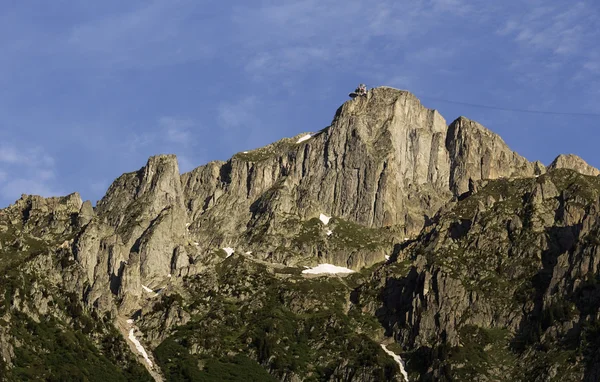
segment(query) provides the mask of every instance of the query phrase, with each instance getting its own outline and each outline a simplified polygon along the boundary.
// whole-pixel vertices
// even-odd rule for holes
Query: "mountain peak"
[[[467,191],[469,180],[493,179],[503,177],[526,177],[536,175],[539,171],[538,166],[512,151],[500,136],[494,133],[480,124],[465,117],[461,116],[450,124],[446,138],[446,147],[450,155],[452,166],[450,177],[451,190],[456,194],[461,194]]]
[[[581,173],[585,175],[596,176],[600,175],[600,171],[587,163],[580,157],[576,155],[572,154],[561,154],[555,158],[555,159],[550,165],[547,169],[554,169],[565,168],[574,170]]]

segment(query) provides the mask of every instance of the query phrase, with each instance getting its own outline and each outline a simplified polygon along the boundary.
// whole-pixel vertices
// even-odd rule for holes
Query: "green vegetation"
[[[363,249],[366,250],[375,250],[384,247],[388,247],[391,249],[393,240],[390,232],[383,228],[378,229],[365,227],[358,224],[335,217],[333,217],[326,228],[318,218],[313,218],[307,221],[301,223],[299,233],[294,237],[293,242],[296,248],[301,249],[307,245],[319,245],[323,248],[351,250]],[[326,229],[331,229],[333,234],[329,236],[325,236]]]
[[[299,234],[294,238],[294,242],[297,247],[301,247],[306,244],[313,244],[319,242],[324,241],[324,235],[323,231],[324,227],[321,221],[317,218],[313,218],[309,220],[301,223],[300,230]]]
[[[272,158],[279,156],[291,150],[296,147],[296,143],[297,139],[295,140],[292,138],[284,138],[284,139],[269,145],[244,153],[238,153],[234,155],[233,159],[237,159],[242,161],[253,162],[260,162]]]
[[[19,339],[20,345],[14,348],[15,355],[14,366],[7,373],[8,380],[15,381],[70,381],[74,380],[103,382],[108,381],[153,381],[145,369],[134,360],[130,360],[125,368],[118,366],[117,360],[109,358],[100,352],[96,346],[80,330],[73,330],[52,318],[43,318],[37,323],[25,315],[14,311],[11,323],[11,335]],[[121,351],[114,355],[124,359],[124,352],[128,351],[125,344],[120,344]]]
[[[516,358],[509,348],[509,333],[506,329],[494,328],[483,328],[471,325],[467,325],[461,328],[460,333],[461,346],[450,349],[448,356],[448,361],[450,365],[450,370],[451,380],[461,381],[476,380],[481,380],[484,375],[496,381],[499,376],[503,380],[510,380],[505,373],[511,369],[512,365],[516,362]]]
[[[153,381],[146,370],[133,356],[124,340],[108,319],[98,317],[94,312],[90,313],[83,309],[78,296],[51,285],[44,276],[44,270],[34,265],[41,255],[51,256],[58,266],[68,267],[72,265],[61,250],[53,252],[62,242],[72,239],[74,235],[68,224],[74,217],[68,213],[54,214],[48,216],[26,215],[25,226],[19,220],[15,225],[7,218],[17,212],[7,209],[0,216],[0,313],[3,317],[0,323],[13,350],[12,367],[8,368],[5,362],[0,362],[0,373],[2,380],[23,381]],[[38,307],[33,304],[34,299],[42,299],[47,305],[47,312],[36,314]],[[65,221],[64,225],[54,223]]]
[[[600,178],[598,177],[584,175],[568,169],[556,169],[545,175],[549,177],[559,190],[564,190],[565,197],[577,203],[584,204],[591,203],[597,200],[600,195]]]
[[[334,278],[305,279],[299,276],[292,276],[284,282],[264,271],[265,267],[240,257],[233,261],[220,264],[218,275],[219,293],[214,293],[202,277],[189,280],[197,297],[193,306],[196,311],[202,312],[186,325],[179,328],[156,349],[157,361],[171,380],[214,380],[209,378],[231,378],[222,380],[249,380],[236,377],[254,374],[259,381],[262,377],[257,368],[259,364],[262,371],[271,370],[275,378],[279,379],[285,374],[296,374],[305,380],[318,381],[328,379],[343,362],[349,361],[350,373],[366,372],[383,381],[397,371],[397,366],[368,335],[358,333],[372,333],[379,324],[373,316],[368,318],[358,309],[353,308],[348,311],[350,290],[342,280]],[[202,349],[201,354],[192,354],[192,349]],[[244,353],[246,359],[234,358]]]
[[[391,238],[387,237],[386,233],[384,229],[367,228],[355,223],[336,218],[331,222],[335,224],[333,228],[334,233],[331,237],[331,241],[334,247],[341,248],[348,248],[372,250],[380,248],[384,245],[388,245],[391,247],[392,242]]]

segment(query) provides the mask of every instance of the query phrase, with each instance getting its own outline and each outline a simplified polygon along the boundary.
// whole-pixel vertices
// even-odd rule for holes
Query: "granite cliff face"
[[[281,237],[293,235],[284,228],[291,219],[306,221],[322,213],[372,228],[394,227],[398,237],[415,236],[446,202],[468,190],[469,179],[475,180],[517,176],[531,176],[544,172],[544,165],[529,162],[509,149],[501,138],[475,122],[460,118],[447,127],[445,120],[434,110],[427,109],[410,93],[386,87],[371,90],[367,97],[345,103],[338,111],[330,126],[304,140],[307,136],[286,139],[261,149],[237,154],[225,163],[213,162],[181,176],[191,224],[190,231],[198,236],[203,251],[210,251],[210,246],[246,244],[248,235],[252,236],[251,250],[267,258],[275,258],[284,263],[293,262],[296,256],[287,256],[295,248]],[[369,263],[351,264],[345,259],[324,255],[329,261],[352,267],[360,267]],[[257,231],[267,238],[257,237]]]
[[[574,155],[560,156],[547,168],[513,153],[499,136],[462,116],[449,125],[437,111],[425,108],[411,93],[382,86],[340,106],[329,127],[238,154],[225,162],[212,162],[180,175],[175,155],[152,156],[142,169],[118,177],[95,207],[75,194],[60,198],[25,197],[0,212],[0,251],[5,278],[1,303],[4,324],[0,328],[1,370],[13,380],[25,379],[31,362],[54,366],[53,349],[69,355],[80,346],[90,350],[80,368],[118,380],[220,380],[225,374],[247,380],[330,380],[367,381],[412,380],[554,380],[569,371],[575,380],[596,380],[598,302],[597,215],[600,193],[599,172]],[[344,278],[312,276],[302,271],[324,262],[358,271]],[[24,353],[23,344],[36,342],[23,333],[32,329],[48,340],[36,351]],[[56,330],[75,334],[55,349]]]
[[[587,164],[584,160],[577,156],[572,154],[565,155],[561,154],[550,164],[549,169],[555,169],[564,168],[571,169],[578,172],[583,174],[592,176],[596,176],[600,175],[600,171],[597,169]]]

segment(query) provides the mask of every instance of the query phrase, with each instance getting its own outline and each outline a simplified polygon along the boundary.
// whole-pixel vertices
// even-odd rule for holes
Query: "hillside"
[[[547,167],[514,153],[498,135],[463,116],[448,124],[438,112],[427,108],[409,92],[381,86],[340,106],[328,128],[284,139],[262,148],[237,154],[225,162],[211,162],[181,175],[175,155],[152,156],[144,167],[116,179],[95,207],[77,194],[53,198],[25,195],[0,213],[0,374],[2,380],[245,381],[494,381],[595,381],[600,379],[600,276],[600,172],[574,155],[561,155]]]

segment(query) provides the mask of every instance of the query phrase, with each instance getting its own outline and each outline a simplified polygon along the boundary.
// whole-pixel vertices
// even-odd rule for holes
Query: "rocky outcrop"
[[[509,149],[501,137],[479,124],[464,117],[459,117],[448,128],[448,133],[446,139],[446,147],[449,153],[451,165],[449,184],[452,191],[458,196],[468,191],[469,179],[475,180],[520,177],[530,177],[544,172],[544,167],[540,162],[533,163]]]
[[[111,295],[119,296],[119,309],[128,314],[139,308],[137,304],[142,295],[142,286],[156,283],[167,278],[171,271],[171,265],[176,247],[186,244],[186,226],[187,216],[183,202],[183,195],[177,161],[174,155],[164,155],[150,158],[146,166],[134,173],[124,174],[111,185],[106,195],[98,204],[95,218],[87,225],[76,243],[76,258],[86,271],[90,288],[86,293],[88,302],[94,305],[103,304],[105,309],[111,309]]]
[[[585,305],[600,298],[596,275],[600,272],[598,252],[600,181],[567,170],[550,172],[537,178],[489,181],[475,194],[459,202],[441,215],[439,219],[421,239],[399,256],[416,256],[410,268],[399,276],[393,268],[383,269],[377,277],[379,285],[384,285],[381,295],[382,306],[373,308],[385,328],[409,350],[430,360],[427,368],[419,369],[422,380],[459,380],[478,379],[542,380],[563,368],[568,368],[576,380],[594,380],[600,371],[593,362],[595,355],[587,352],[597,338],[598,306]],[[562,362],[555,358],[552,368],[543,372],[539,366],[546,363],[545,354],[536,347],[553,348],[553,357],[569,353],[574,346],[570,341],[581,336],[593,336],[577,345],[586,357]],[[481,345],[472,342],[474,333],[503,334],[500,341],[488,337],[477,361],[467,358],[468,362],[486,363],[486,370],[475,373],[472,369],[464,369],[468,352]],[[493,361],[504,357],[515,357],[512,367]],[[421,359],[408,362],[409,368],[421,363]],[[510,344],[513,353],[504,350]]]
[[[565,168],[574,170],[585,175],[596,176],[600,175],[600,171],[586,163],[583,159],[575,155],[571,154],[561,154],[552,162],[548,168],[549,170],[554,169]]]
[[[220,242],[235,241],[231,236],[243,232],[248,224],[257,225],[264,220],[261,214],[268,214],[268,221],[292,214],[305,221],[322,213],[340,217],[370,227],[379,227],[405,224],[412,218],[423,222],[422,214],[431,215],[443,200],[437,195],[448,189],[449,162],[445,146],[446,122],[436,111],[427,109],[410,93],[388,88],[379,88],[371,91],[367,98],[348,102],[341,107],[330,126],[306,140],[287,139],[258,150],[238,154],[226,163],[214,162],[183,175],[184,188],[190,215],[194,221],[192,230],[209,225],[223,227]],[[256,208],[264,198],[268,198],[268,212]],[[431,197],[425,204],[418,195],[423,190]],[[419,228],[411,226],[414,233]]]
[[[598,323],[599,221],[600,172],[573,155],[559,156],[547,169],[511,151],[501,138],[479,124],[462,117],[447,125],[437,111],[426,108],[411,93],[381,86],[341,106],[328,127],[316,133],[283,139],[263,148],[236,154],[230,160],[211,162],[181,176],[175,155],[152,156],[141,170],[119,176],[95,208],[76,193],[59,199],[24,196],[0,214],[0,267],[7,266],[6,284],[0,284],[0,308],[7,318],[0,317],[0,356],[9,364],[19,350],[3,323],[15,324],[10,314],[21,314],[39,325],[47,315],[94,332],[84,310],[125,323],[133,317],[149,347],[163,346],[155,359],[173,370],[197,370],[207,359],[228,363],[231,356],[240,353],[284,382],[304,379],[366,381],[400,379],[394,357],[379,347],[383,340],[403,356],[409,371],[426,379],[497,380],[510,375],[514,381],[533,370],[545,369],[550,377],[557,372],[542,362],[574,356],[569,372],[592,381],[600,372],[593,364]],[[319,276],[304,278],[303,268],[325,262],[361,271],[344,278]],[[555,349],[541,356],[540,349]]]

